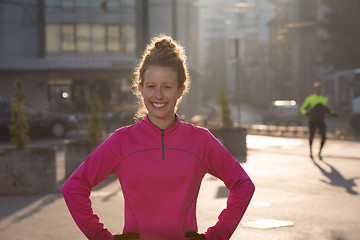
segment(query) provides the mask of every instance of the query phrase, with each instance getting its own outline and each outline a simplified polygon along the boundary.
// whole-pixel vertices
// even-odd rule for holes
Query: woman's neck
[[[173,125],[176,123],[176,115],[171,119],[163,119],[165,120],[159,119],[152,119],[151,116],[148,115],[148,118],[152,124],[158,127],[159,129],[164,130]]]

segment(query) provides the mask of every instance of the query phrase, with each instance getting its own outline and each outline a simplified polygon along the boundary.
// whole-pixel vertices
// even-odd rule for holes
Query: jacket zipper
[[[162,160],[165,160],[165,155],[164,142],[164,138],[165,130],[159,129],[161,130],[162,144]]]
[[[166,129],[162,129],[157,126],[151,122],[151,121],[148,117],[149,122],[159,129],[161,133],[162,143],[162,160],[165,160],[165,151],[164,140],[164,136]],[[174,126],[176,124],[175,122]]]

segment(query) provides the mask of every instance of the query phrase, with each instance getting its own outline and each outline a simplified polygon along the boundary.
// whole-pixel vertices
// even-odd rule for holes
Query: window
[[[59,8],[59,1],[57,0],[46,0],[46,6],[47,10],[54,10],[58,8]]]
[[[127,6],[134,7],[135,5],[135,1],[133,0],[121,0],[122,4],[126,5]]]
[[[353,85],[354,93],[354,97],[356,98],[360,96],[360,75],[357,71],[354,75]]]
[[[58,24],[47,24],[46,27],[46,51],[50,53],[55,53],[60,51],[60,25]]]
[[[124,47],[124,52],[127,54],[134,54],[136,45],[135,44],[135,30],[133,26],[131,25],[124,25],[121,32],[121,35],[123,39]]]
[[[105,50],[105,27],[102,25],[93,25],[92,30],[92,51],[95,52],[104,52]]]
[[[66,10],[70,10],[74,9],[74,1],[72,0],[61,0],[61,7]]]
[[[72,80],[70,79],[50,79],[48,83],[49,93],[49,99],[50,105],[61,103],[71,102],[71,98],[72,94],[71,93],[71,88]]]
[[[108,25],[107,28],[107,40],[106,45],[107,51],[112,52],[119,52],[120,50],[121,45],[120,44],[120,27],[117,25]]]
[[[87,8],[91,5],[88,4],[90,4],[89,0],[76,0],[76,8],[78,9]]]
[[[90,35],[90,26],[87,24],[78,24],[76,28],[76,43],[77,47],[76,48],[78,52],[90,52],[91,48]]]
[[[99,9],[100,11],[100,7],[103,2],[107,2],[108,1],[100,0],[91,0],[90,2],[90,6],[95,9]]]
[[[79,24],[46,23],[46,51],[48,54],[71,53],[80,53],[84,54],[91,53],[120,53],[130,55],[135,54],[136,47],[135,32],[134,26],[129,24],[125,25],[118,25],[114,24],[104,25],[97,24],[93,25],[83,23]]]
[[[109,9],[118,10],[120,6],[120,4],[119,0],[108,0],[107,2],[107,6]]]
[[[75,50],[75,42],[74,29],[74,25],[69,24],[66,24],[62,25],[62,50],[66,52],[71,52]]]
[[[135,4],[136,0],[45,0],[45,3],[47,10],[58,11],[71,11],[86,10],[90,9],[97,12],[105,10],[108,11],[134,11]],[[104,7],[104,9],[101,8]]]

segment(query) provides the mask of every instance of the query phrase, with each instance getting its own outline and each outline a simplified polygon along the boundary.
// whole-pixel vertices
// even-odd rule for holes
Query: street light
[[[177,39],[177,2],[176,0],[172,0],[172,22],[173,34],[173,38],[176,39]]]

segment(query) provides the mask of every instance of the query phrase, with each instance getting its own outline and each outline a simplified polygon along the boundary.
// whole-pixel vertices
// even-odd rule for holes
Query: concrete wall
[[[0,149],[0,194],[38,194],[50,192],[55,190],[56,182],[56,154],[55,148],[36,148],[25,150],[20,151],[11,149]]]

